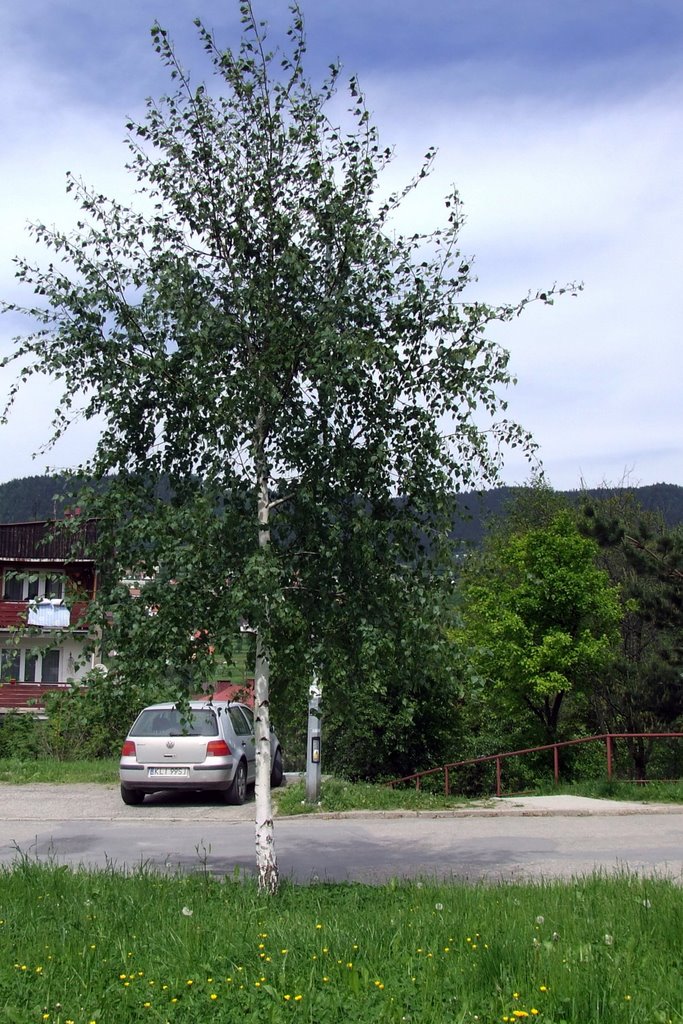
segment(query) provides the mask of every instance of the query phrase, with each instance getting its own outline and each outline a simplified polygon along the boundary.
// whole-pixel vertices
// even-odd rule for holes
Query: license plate
[[[185,778],[189,777],[189,768],[171,767],[162,767],[158,768],[148,768],[148,777],[181,777]]]

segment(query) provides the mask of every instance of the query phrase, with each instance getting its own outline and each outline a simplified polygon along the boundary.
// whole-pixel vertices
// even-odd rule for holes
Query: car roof
[[[188,705],[191,710],[202,710],[211,707],[225,709],[232,707],[246,707],[248,706],[236,701],[213,701],[209,699],[201,701],[189,701]],[[163,702],[146,706],[142,711],[154,711],[173,710],[177,709],[177,702]]]

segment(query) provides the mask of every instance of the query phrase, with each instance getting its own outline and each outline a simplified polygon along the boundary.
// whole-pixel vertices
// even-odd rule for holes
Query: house
[[[54,533],[55,522],[34,522],[0,525],[0,715],[9,710],[34,711],[42,707],[44,695],[49,690],[63,688],[82,677],[95,663],[93,656],[83,665],[83,649],[88,637],[88,629],[82,618],[88,601],[95,595],[98,581],[95,562],[87,553],[90,541],[95,538],[96,521],[83,521],[80,534]]]

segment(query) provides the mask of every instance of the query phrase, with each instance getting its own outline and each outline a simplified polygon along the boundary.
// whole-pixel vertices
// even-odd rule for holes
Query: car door
[[[238,744],[238,752],[243,752],[247,762],[247,777],[249,784],[255,780],[255,769],[256,753],[253,720],[253,716],[248,709],[239,705],[232,705],[227,709]]]

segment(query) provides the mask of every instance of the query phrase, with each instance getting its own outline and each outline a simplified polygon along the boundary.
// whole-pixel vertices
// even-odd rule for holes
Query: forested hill
[[[0,523],[6,523],[48,519],[61,516],[72,501],[67,496],[73,485],[73,481],[67,486],[64,477],[40,475],[17,479],[0,484]],[[502,487],[480,493],[469,493],[458,496],[457,507],[459,514],[454,525],[455,535],[465,541],[477,543],[481,540],[485,521],[492,516],[503,516],[515,493],[515,488]],[[664,483],[627,489],[645,510],[660,512],[669,527],[683,523],[683,486]],[[610,496],[615,491],[606,488],[588,491],[589,496],[598,498]],[[577,501],[586,491],[561,492],[572,502]]]

